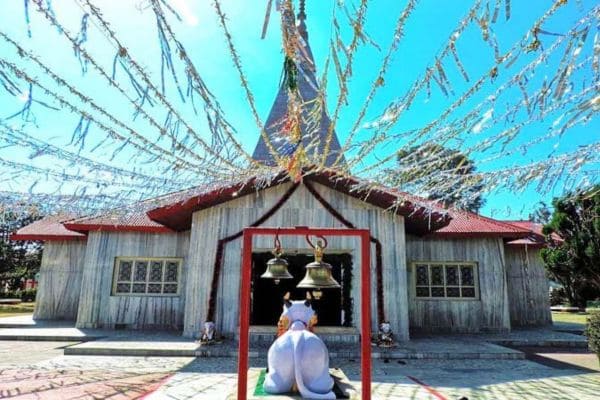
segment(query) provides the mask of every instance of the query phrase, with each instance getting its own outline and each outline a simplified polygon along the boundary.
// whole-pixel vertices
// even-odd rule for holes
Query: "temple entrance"
[[[269,252],[252,253],[251,321],[251,325],[262,325],[275,326],[282,311],[283,297],[289,291],[292,299],[305,299],[307,289],[299,289],[295,287],[303,278],[306,271],[304,266],[314,260],[314,256],[310,254],[285,254],[284,258],[289,262],[289,272],[293,275],[293,279],[282,280],[277,286],[272,280],[259,278],[265,270],[267,261],[274,256]],[[322,259],[333,266],[332,273],[335,280],[340,283],[342,289],[323,289],[321,300],[313,299],[312,306],[318,317],[318,326],[352,326],[352,300],[350,296],[352,275],[352,256],[347,253],[336,254],[326,253]]]

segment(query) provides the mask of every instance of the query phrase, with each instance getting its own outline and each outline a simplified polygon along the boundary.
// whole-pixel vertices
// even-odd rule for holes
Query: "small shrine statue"
[[[215,342],[215,323],[211,321],[208,321],[204,323],[204,328],[201,337],[200,342],[203,344],[211,344]]]
[[[336,397],[332,390],[334,382],[329,373],[329,356],[327,348],[321,339],[311,331],[316,321],[316,315],[310,304],[311,297],[307,292],[307,300],[295,301],[290,301],[288,292],[284,298],[284,307],[278,325],[278,332],[279,336],[268,350],[268,371],[264,381],[264,391],[271,394],[279,394],[291,392],[296,386],[302,398],[319,399],[335,399]]]
[[[394,345],[393,335],[389,321],[383,321],[379,326],[377,338],[377,346],[382,347],[393,347]]]

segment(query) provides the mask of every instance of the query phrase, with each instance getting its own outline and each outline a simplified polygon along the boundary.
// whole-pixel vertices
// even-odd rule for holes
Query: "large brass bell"
[[[265,272],[261,275],[261,278],[269,279],[273,279],[275,284],[279,283],[281,279],[292,279],[293,277],[288,270],[288,263],[285,259],[281,258],[282,252],[280,248],[276,248],[273,252],[274,257],[267,261],[267,268]]]
[[[342,286],[332,277],[332,266],[322,260],[324,247],[323,242],[319,240],[314,248],[315,261],[310,263],[305,266],[306,270],[306,274],[296,287],[300,288],[320,289],[339,288]]]

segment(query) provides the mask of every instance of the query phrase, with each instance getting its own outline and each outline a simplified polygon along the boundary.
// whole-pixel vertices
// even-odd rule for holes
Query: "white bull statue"
[[[268,350],[268,371],[264,383],[264,389],[267,393],[276,394],[287,393],[297,388],[303,398],[316,399],[335,399],[336,397],[332,390],[334,382],[329,373],[329,356],[327,348],[321,339],[310,331],[316,322],[316,315],[310,304],[310,295],[307,294],[307,300],[295,301],[290,301],[288,292],[284,298],[283,312],[278,323],[279,336]]]

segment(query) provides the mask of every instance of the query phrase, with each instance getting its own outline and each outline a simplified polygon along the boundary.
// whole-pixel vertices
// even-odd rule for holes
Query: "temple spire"
[[[314,105],[320,102],[319,88],[313,56],[308,40],[308,32],[306,24],[306,17],[305,0],[300,0],[298,12],[296,19],[296,26],[301,37],[300,41],[303,48],[300,52],[302,56],[298,66],[298,89],[304,104],[301,121],[302,142],[310,162],[317,164],[320,162],[329,130],[331,126],[331,122],[324,105],[321,110],[320,118],[315,118],[313,110]],[[289,145],[281,131],[287,119],[288,105],[288,92],[282,81],[278,93],[265,124],[265,131],[273,146],[280,154],[284,154],[285,148]],[[276,162],[261,135],[253,154],[254,159],[267,165],[275,166]],[[337,135],[333,132],[329,153],[325,162],[325,166],[332,166],[341,150]]]
[[[300,0],[299,9],[299,11],[297,15],[298,25],[297,23],[298,30],[303,39],[306,41],[308,40],[308,34],[305,22],[306,18],[305,7],[305,0]]]

